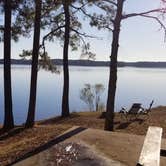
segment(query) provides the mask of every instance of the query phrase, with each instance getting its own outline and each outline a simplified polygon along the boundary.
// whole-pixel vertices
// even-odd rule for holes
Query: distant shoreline
[[[119,63],[118,61],[118,67],[131,67],[148,68],[166,68],[166,62],[124,62],[120,61]],[[76,66],[99,67],[105,67],[109,66],[110,62],[108,61],[100,61],[84,60],[69,60],[69,65],[72,66]],[[29,65],[31,64],[31,60],[12,59],[11,62],[14,65]],[[53,63],[56,65],[62,65],[63,63],[62,59],[52,59]],[[0,64],[3,65],[3,59],[0,59]]]

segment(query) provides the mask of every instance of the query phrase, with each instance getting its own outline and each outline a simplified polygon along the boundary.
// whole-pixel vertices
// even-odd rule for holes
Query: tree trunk
[[[5,107],[4,110],[5,110],[4,117],[4,124],[3,128],[6,130],[10,130],[10,129],[14,128],[14,121],[12,109],[12,96],[11,79],[11,0],[5,0],[4,3],[5,18],[4,19],[5,22],[4,27],[4,103],[5,101],[4,106]]]
[[[96,93],[96,112],[99,111],[99,104],[100,98]]]
[[[68,58],[68,49],[69,45],[70,31],[70,19],[69,6],[68,2],[66,2],[64,1],[63,7],[64,5],[65,21],[65,33],[64,40],[63,57],[63,63],[64,79],[63,91],[62,102],[62,117],[68,117],[70,115],[69,108],[69,75]]]
[[[34,32],[33,45],[32,60],[31,77],[30,95],[29,104],[28,114],[26,122],[25,127],[30,128],[28,127],[33,127],[35,119],[35,114],[36,100],[37,82],[38,64],[39,51],[40,39],[40,31],[41,13],[41,0],[37,0],[35,1],[36,5],[35,18]]]
[[[123,6],[124,0],[118,0],[117,3],[117,11],[116,16],[114,22],[113,38],[112,43],[111,55],[110,68],[109,84],[108,87],[108,94],[106,110],[105,126],[105,130],[113,131],[114,127],[114,113],[115,97],[116,91],[117,73],[117,60],[119,44],[119,38],[121,22],[122,18]]]

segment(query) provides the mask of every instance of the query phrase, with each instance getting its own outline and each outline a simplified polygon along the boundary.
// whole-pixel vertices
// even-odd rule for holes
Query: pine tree
[[[30,128],[28,127],[33,127],[35,119],[35,112],[36,100],[37,82],[38,64],[39,51],[40,45],[40,32],[41,14],[41,4],[42,4],[41,0],[35,0],[35,14],[34,31],[33,43],[32,60],[31,77],[30,94],[29,105],[28,114],[26,122],[25,127]]]
[[[132,17],[137,17],[137,16],[155,20],[164,30],[166,33],[166,28],[162,20],[162,19],[155,15],[155,13],[164,15],[166,10],[166,8],[160,8],[154,9],[139,13],[131,13],[127,14],[123,11],[124,9],[124,4],[126,0],[107,0],[99,1],[101,0],[97,0],[94,2],[97,6],[106,13],[98,15],[100,14],[95,13],[92,15],[87,14],[91,20],[90,25],[98,27],[99,31],[101,29],[106,29],[112,32],[111,57],[110,55],[110,67],[108,89],[108,93],[106,111],[105,126],[105,130],[108,130],[113,131],[114,127],[114,110],[116,90],[117,78],[117,61],[119,46],[119,40],[121,28],[121,25],[122,21]],[[160,1],[164,3],[166,3],[162,0],[158,0]]]
[[[14,128],[14,121],[12,109],[12,96],[11,79],[11,25],[12,7],[11,0],[5,0],[4,3],[4,13],[5,17],[4,30],[4,97],[5,105],[4,103],[5,108],[4,119],[4,123],[3,127],[6,131],[7,130]]]

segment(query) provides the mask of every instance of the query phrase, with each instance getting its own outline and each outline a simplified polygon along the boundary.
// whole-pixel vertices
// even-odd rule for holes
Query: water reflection
[[[118,80],[116,100],[116,110],[119,110],[123,106],[129,108],[133,102],[138,102],[142,103],[144,107],[148,107],[148,106],[153,98],[156,105],[166,105],[165,98],[166,90],[165,86],[166,82],[166,76],[165,78],[166,69],[157,69],[133,68],[129,68],[119,68],[118,73]],[[36,119],[40,119],[47,118],[52,116],[59,115],[61,111],[61,103],[63,83],[63,73],[59,74],[54,74],[41,70],[40,70],[38,74],[38,81],[36,113]],[[107,86],[109,73],[109,69],[106,67],[70,67],[70,110],[73,111],[88,110],[87,106],[79,98],[79,93],[81,88],[83,88],[84,84],[87,83],[93,84],[100,83],[104,85],[106,89],[102,96],[102,101],[106,104],[107,92]],[[13,106],[15,117],[15,123],[21,123],[25,122],[28,108],[29,93],[30,83],[30,66],[12,66],[12,80],[13,102]],[[3,100],[3,70],[1,65],[0,70],[0,124],[3,120],[3,113],[4,109]]]

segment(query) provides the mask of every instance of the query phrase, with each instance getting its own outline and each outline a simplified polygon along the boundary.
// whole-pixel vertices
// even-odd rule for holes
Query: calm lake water
[[[122,106],[128,108],[130,107],[133,102],[138,102],[142,103],[144,107],[147,107],[153,98],[155,102],[154,106],[162,105],[166,105],[166,69],[140,68],[132,68],[126,67],[124,68],[118,68],[118,81],[117,85],[116,106],[116,111],[118,111]],[[59,74],[53,74],[40,69],[38,77],[37,102],[36,111],[36,120],[47,118],[61,114],[61,103],[63,83],[63,71]],[[70,108],[71,112],[76,111],[81,111],[88,110],[87,106],[84,102],[80,100],[79,96],[81,87],[82,89],[85,83],[95,84],[98,83],[104,84],[106,89],[102,96],[102,102],[106,104],[107,92],[107,88],[109,73],[109,68],[105,67],[70,67]],[[13,102],[13,106],[15,119],[15,123],[19,124],[25,122],[28,108],[29,93],[30,83],[30,66],[18,66],[16,65],[12,67],[12,80]],[[3,121],[4,102],[3,93],[3,69],[0,65],[0,123],[4,122]]]

